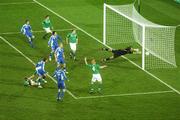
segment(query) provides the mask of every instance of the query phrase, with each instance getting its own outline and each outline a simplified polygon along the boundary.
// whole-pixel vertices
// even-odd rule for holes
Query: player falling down
[[[57,68],[54,73],[53,77],[55,77],[57,81],[58,91],[57,97],[57,101],[62,100],[63,99],[66,88],[65,85],[65,80],[67,80],[66,73],[65,75],[64,68],[60,66],[58,67]]]
[[[95,89],[95,83],[97,80],[98,84],[98,92],[101,93],[102,87],[102,80],[99,70],[104,68],[108,66],[105,66],[107,65],[101,66],[100,65],[96,63],[95,59],[93,59],[91,60],[91,64],[88,64],[86,56],[85,58],[84,61],[85,59],[85,64],[91,69],[93,74],[92,73],[92,78],[90,88],[90,93],[94,93]]]
[[[104,62],[107,61],[112,60],[119,57],[123,55],[130,54],[140,54],[142,53],[138,50],[140,49],[135,49],[130,46],[131,47],[128,47],[124,49],[116,49],[118,50],[107,48],[102,48],[103,52],[104,51],[112,52],[114,54],[112,56],[101,60]]]
[[[62,39],[59,35],[58,36],[56,31],[55,31],[53,31],[51,36],[48,42],[48,47],[51,47],[51,52],[49,56],[49,61],[53,60],[52,59],[52,57],[55,51],[58,47],[59,46],[58,43],[59,45],[58,40],[59,42],[59,39],[62,44]]]
[[[67,35],[66,40],[67,45],[69,43],[71,51],[70,49],[70,57],[74,59],[75,61],[76,59],[76,51],[78,42],[78,38],[77,35],[76,30],[72,30],[72,32]]]
[[[26,20],[24,25],[23,25],[21,29],[21,33],[23,33],[28,39],[28,41],[31,47],[35,47],[33,45],[33,39],[35,38],[32,33],[32,28],[31,28],[29,20]]]
[[[38,86],[38,88],[42,88],[42,84],[45,83],[47,83],[47,81],[45,80],[47,72],[44,70],[45,64],[47,61],[47,59],[46,58],[42,58],[44,59],[40,61],[36,64],[35,73],[31,76],[27,78],[25,78],[25,84],[23,85],[30,86]],[[37,75],[38,77],[36,81],[35,81],[32,79]]]
[[[65,56],[64,53],[63,45],[61,42],[59,46],[55,51],[54,56],[55,56],[55,60],[57,63],[57,67],[63,66],[62,67],[67,74],[69,72],[66,72]]]
[[[45,16],[45,18],[42,23],[43,28],[45,31],[46,32],[44,36],[43,35],[43,39],[47,39],[45,38],[52,33],[53,26],[52,26],[49,15]]]

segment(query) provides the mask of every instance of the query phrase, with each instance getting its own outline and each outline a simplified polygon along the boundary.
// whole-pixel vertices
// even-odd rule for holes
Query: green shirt
[[[67,36],[68,39],[70,43],[77,43],[77,38],[78,40],[77,34],[69,33]]]
[[[46,19],[42,22],[43,28],[48,28],[52,27],[51,22],[48,18],[48,20]]]
[[[100,65],[98,64],[89,64],[86,66],[90,67],[94,75],[95,74],[99,74]]]

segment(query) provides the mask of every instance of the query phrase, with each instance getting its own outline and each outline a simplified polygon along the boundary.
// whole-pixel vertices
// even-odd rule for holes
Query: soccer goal
[[[104,4],[104,15],[103,22],[104,26],[103,31],[103,43],[111,47],[113,47],[113,45],[119,45],[125,43],[134,43],[138,44],[142,51],[141,62],[139,66],[141,66],[143,70],[144,69],[163,68],[172,68],[176,67],[175,52],[174,43],[176,26],[167,26],[156,24],[146,19],[139,14],[136,10],[134,6],[134,4],[122,5],[112,5]]]

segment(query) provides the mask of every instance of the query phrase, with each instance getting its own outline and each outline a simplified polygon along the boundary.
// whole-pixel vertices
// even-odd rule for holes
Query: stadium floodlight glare
[[[142,69],[164,68],[172,68],[176,67],[175,52],[174,43],[176,26],[167,26],[156,24],[146,19],[138,13],[134,6],[134,4],[122,5],[109,5],[105,3],[104,4],[103,32],[103,43],[110,46],[114,44],[119,45],[117,44],[126,43],[131,43],[135,42],[139,44],[142,48],[142,66],[141,64]]]

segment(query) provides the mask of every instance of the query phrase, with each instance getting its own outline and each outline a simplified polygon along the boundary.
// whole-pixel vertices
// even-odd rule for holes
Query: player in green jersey
[[[104,68],[108,66],[105,65],[101,66],[98,64],[97,64],[95,59],[93,59],[91,60],[91,64],[88,64],[87,59],[85,56],[84,61],[85,59],[85,63],[92,71],[92,78],[91,82],[90,93],[94,93],[95,89],[95,86],[94,85],[97,80],[98,84],[98,92],[101,93],[102,87],[102,80],[99,70]]]
[[[53,26],[52,26],[49,15],[48,15],[46,16],[45,17],[45,18],[42,23],[43,29],[44,29],[46,33],[43,37],[43,39],[47,39],[45,38],[52,33]]]
[[[77,35],[76,30],[72,30],[72,32],[67,35],[66,39],[67,45],[69,43],[71,51],[70,50],[70,55],[75,61],[76,59],[76,51],[78,42],[78,38]]]

